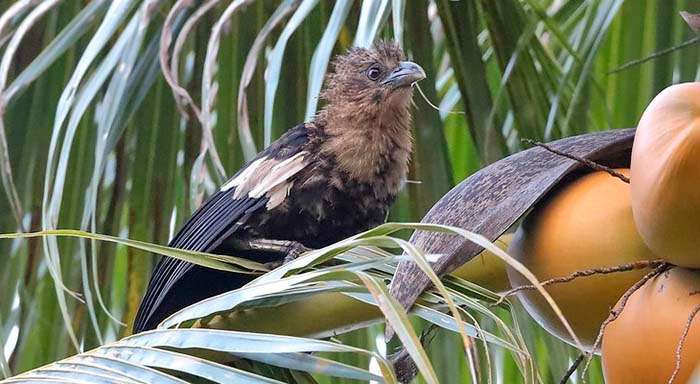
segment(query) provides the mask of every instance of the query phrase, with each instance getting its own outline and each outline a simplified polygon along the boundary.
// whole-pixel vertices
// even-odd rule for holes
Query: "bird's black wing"
[[[284,200],[295,175],[308,164],[308,153],[304,152],[305,145],[308,141],[308,130],[305,124],[301,124],[289,130],[274,143],[242,168],[201,206],[193,214],[169,243],[170,247],[205,252],[212,251],[247,222],[250,217],[261,210],[274,208]],[[138,311],[134,324],[134,333],[154,328],[163,319],[175,311],[199,300],[225,291],[234,284],[235,278],[230,273],[205,268],[191,263],[168,257],[163,257],[156,266]],[[208,281],[195,281],[204,278]]]

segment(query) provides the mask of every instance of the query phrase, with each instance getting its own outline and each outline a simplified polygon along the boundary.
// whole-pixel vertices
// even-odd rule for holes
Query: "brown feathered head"
[[[352,48],[346,54],[338,56],[334,61],[332,71],[327,78],[326,87],[321,96],[329,105],[340,107],[346,103],[351,103],[355,109],[360,109],[366,113],[370,113],[394,107],[406,107],[410,104],[412,89],[412,84],[426,77],[424,70],[418,65],[409,61],[405,61],[405,55],[396,43],[383,41],[378,43],[372,49],[362,48]]]

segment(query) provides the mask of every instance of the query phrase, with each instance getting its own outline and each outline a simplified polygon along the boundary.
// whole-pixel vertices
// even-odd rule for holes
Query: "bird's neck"
[[[319,113],[315,121],[327,138],[322,146],[322,151],[329,154],[335,158],[337,167],[357,183],[384,183],[391,194],[395,194],[406,177],[412,148],[410,105],[402,105],[375,112],[357,113],[340,108],[328,107]]]

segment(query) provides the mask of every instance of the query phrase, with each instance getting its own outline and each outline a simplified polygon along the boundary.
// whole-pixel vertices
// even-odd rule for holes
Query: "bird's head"
[[[406,109],[411,105],[412,84],[427,77],[424,71],[418,64],[405,60],[405,55],[399,46],[392,42],[380,42],[371,48],[352,48],[346,54],[338,56],[334,61],[332,71],[327,78],[326,87],[321,96],[332,109],[352,109],[353,114],[361,113],[372,115],[396,109]]]

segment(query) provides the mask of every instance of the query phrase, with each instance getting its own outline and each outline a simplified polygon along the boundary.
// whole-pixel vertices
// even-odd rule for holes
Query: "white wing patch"
[[[268,192],[269,199],[266,205],[266,209],[269,210],[281,204],[289,194],[290,191],[293,185],[293,182],[287,182],[289,183],[284,183],[277,186]]]
[[[230,180],[219,189],[224,192],[230,189],[239,185],[243,184],[253,176],[258,168],[263,162],[267,160],[266,156],[256,160],[252,163],[242,172],[234,178]]]
[[[303,158],[309,153],[305,152],[299,152],[293,156],[282,161],[275,159],[263,157],[252,162],[245,170],[222,186],[220,191],[226,191],[236,187],[233,198],[237,199],[245,197],[258,198],[265,196],[269,199],[266,205],[268,210],[277,206],[283,202],[288,195],[293,183],[290,179],[309,164]]]

